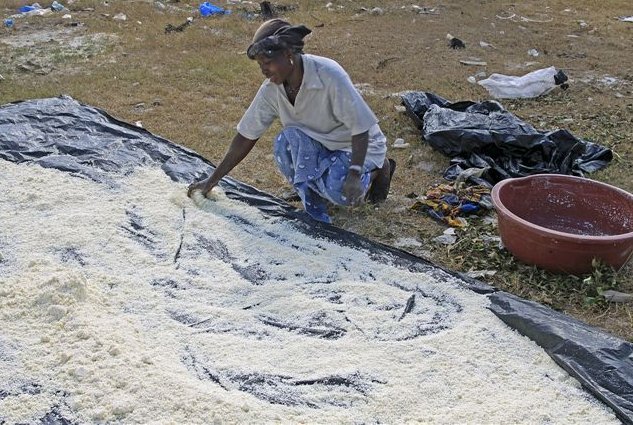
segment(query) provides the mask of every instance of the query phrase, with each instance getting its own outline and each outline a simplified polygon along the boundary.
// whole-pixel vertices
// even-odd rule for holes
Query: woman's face
[[[256,57],[256,60],[260,68],[263,75],[275,84],[282,84],[289,77],[292,72],[294,67],[291,64],[291,56],[288,51],[270,58],[265,56],[266,55],[261,54]]]

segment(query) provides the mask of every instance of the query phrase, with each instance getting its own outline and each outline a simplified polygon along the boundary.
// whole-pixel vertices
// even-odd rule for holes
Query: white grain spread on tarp
[[[487,298],[464,289],[444,272],[412,272],[377,261],[368,253],[302,234],[286,219],[268,217],[243,203],[220,196],[199,206],[186,197],[186,186],[173,182],[157,168],[143,168],[130,175],[113,176],[109,184],[101,184],[49,168],[0,162],[0,422],[36,423],[51,413],[79,423],[251,423],[286,422],[402,423],[409,421],[448,423],[618,423],[613,414],[585,392],[535,344],[507,327],[487,309]]]

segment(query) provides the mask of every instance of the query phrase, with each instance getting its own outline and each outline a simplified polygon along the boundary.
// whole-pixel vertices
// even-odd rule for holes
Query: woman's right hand
[[[253,147],[257,140],[251,140],[244,137],[238,132],[233,139],[225,156],[217,167],[209,177],[201,181],[192,183],[188,188],[187,194],[190,198],[195,190],[200,190],[205,197],[219,182],[223,177],[227,174],[238,164],[243,160]]]
[[[211,178],[208,178],[201,181],[195,182],[191,184],[188,188],[188,190],[187,194],[190,198],[195,190],[200,190],[205,197],[206,197],[208,193],[212,190],[215,185],[211,184],[210,179]]]

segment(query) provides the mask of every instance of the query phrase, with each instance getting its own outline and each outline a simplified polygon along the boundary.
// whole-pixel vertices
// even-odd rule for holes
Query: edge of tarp
[[[508,326],[529,338],[544,349],[556,363],[581,383],[585,389],[612,409],[620,420],[627,424],[633,424],[633,344],[615,337],[601,330],[537,303],[520,298],[460,273],[446,269],[420,257],[334,226],[314,221],[308,215],[278,198],[229,177],[225,177],[220,184],[229,197],[243,201],[270,215],[284,217],[292,220],[298,231],[334,241],[347,246],[368,251],[374,260],[386,261],[413,271],[437,271],[454,277],[470,290],[488,297],[490,301],[489,309]],[[194,158],[199,165],[204,165],[205,169],[195,169],[186,174],[189,179],[199,178],[213,170],[214,165],[194,151],[157,136],[146,130],[115,118],[103,110],[83,104],[67,96],[61,96],[57,99],[71,101],[82,107],[96,111],[110,122],[145,136],[179,154],[181,159],[189,166]],[[19,154],[12,156],[6,154],[0,133],[0,158],[15,162],[35,162],[48,156],[40,150],[32,159]],[[162,170],[175,181],[186,181],[185,176],[171,168],[174,164],[162,163]],[[51,99],[35,99],[13,102],[0,106],[0,125],[2,125],[2,111],[11,106]],[[44,166],[55,167],[55,160]],[[73,172],[72,166],[64,171]]]
[[[633,380],[633,345],[615,337],[599,329],[542,305],[499,290],[488,295],[491,302],[489,309],[510,327],[532,340],[544,349],[556,363],[571,375],[580,381],[583,387],[614,410],[619,419],[628,424],[633,423],[632,415],[633,409],[633,394],[631,384]]]

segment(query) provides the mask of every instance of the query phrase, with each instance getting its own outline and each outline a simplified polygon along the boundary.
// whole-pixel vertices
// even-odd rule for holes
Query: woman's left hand
[[[352,171],[348,173],[342,189],[342,195],[347,199],[350,206],[357,206],[361,204],[363,200],[364,194],[361,181],[360,174]]]

